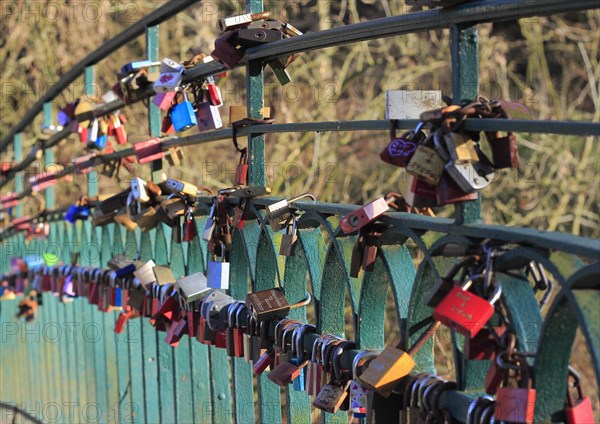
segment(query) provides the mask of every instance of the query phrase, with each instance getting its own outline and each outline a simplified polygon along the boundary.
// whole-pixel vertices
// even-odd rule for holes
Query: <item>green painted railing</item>
[[[344,336],[346,324],[351,323],[358,349],[378,349],[386,344],[385,323],[395,319],[385,313],[387,293],[391,291],[401,338],[409,345],[424,331],[433,310],[424,304],[423,296],[438,278],[460,258],[448,256],[448,246],[475,245],[488,238],[513,247],[502,261],[536,261],[542,264],[560,288],[543,318],[529,281],[523,275],[498,272],[495,279],[503,288],[502,299],[523,351],[537,352],[533,363],[537,388],[536,421],[561,421],[570,354],[578,327],[583,333],[599,383],[600,356],[599,310],[600,300],[600,242],[566,234],[482,224],[480,202],[470,202],[457,206],[455,220],[426,217],[398,212],[386,214],[382,221],[391,226],[382,239],[374,271],[351,279],[348,269],[355,236],[344,236],[338,228],[339,218],[357,207],[351,205],[299,202],[294,205],[302,214],[299,223],[299,243],[293,256],[283,259],[278,254],[281,235],[263,224],[265,207],[277,198],[257,198],[250,203],[257,219],[234,231],[231,255],[230,295],[243,300],[248,292],[282,286],[290,303],[303,299],[308,283],[315,305],[291,311],[290,317],[302,320],[312,316],[319,332]],[[19,299],[0,302],[0,400],[46,422],[265,422],[312,423],[318,416],[306,393],[274,385],[264,376],[255,378],[250,367],[242,358],[229,358],[224,351],[184,337],[176,349],[166,344],[146,319],[129,320],[124,334],[113,334],[117,312],[101,313],[84,298],[64,303],[50,293],[44,293],[36,321],[25,323],[15,319]],[[256,118],[263,103],[262,62],[277,56],[375,38],[441,28],[451,28],[453,99],[474,98],[478,88],[477,23],[597,8],[597,1],[475,1],[452,9],[438,9],[355,24],[249,49],[246,56],[248,111]],[[207,244],[200,239],[182,243],[172,242],[171,229],[163,224],[147,233],[129,232],[113,224],[94,229],[90,222],[66,224],[58,211],[50,216],[50,235],[47,241],[26,241],[22,234],[9,229],[1,233],[0,274],[9,272],[8,258],[52,252],[68,264],[72,253],[79,253],[80,266],[105,267],[111,256],[122,253],[170,265],[177,277],[207,269]],[[388,130],[388,121],[361,121],[262,125],[241,129],[238,134],[249,135],[250,185],[266,184],[264,138],[266,132]],[[457,420],[464,423],[470,401],[483,392],[483,379],[490,362],[465,360],[458,336],[452,339],[458,388],[444,393],[439,404]],[[469,128],[584,135],[600,133],[598,123],[487,120],[466,122]],[[23,159],[20,133],[41,110],[38,106],[0,145],[3,149],[13,140],[14,160],[20,164],[2,185],[22,171],[31,159]],[[170,140],[162,148],[190,145],[231,138],[231,130],[221,130]],[[394,395],[388,401],[376,396],[372,403],[378,422],[387,422],[400,405]],[[418,352],[416,372],[436,372],[432,344]],[[183,79],[190,81],[223,71],[220,65],[213,63],[187,70]],[[158,59],[158,27],[146,27],[148,59]],[[52,162],[51,148],[68,135],[65,130],[39,147],[47,152],[45,161]],[[151,106],[149,117],[150,134],[158,135],[159,112]],[[197,208],[196,223],[202,229],[211,199],[200,199],[207,207]],[[94,82],[93,61],[83,63],[82,72],[87,83]],[[347,422],[347,414],[321,414],[323,422]],[[32,193],[17,177],[15,189],[22,199]],[[97,116],[124,107],[118,100],[96,112]],[[249,12],[262,11],[262,0],[248,0]],[[134,153],[130,148],[107,156],[114,159]],[[47,208],[54,208],[53,192],[46,190]],[[91,181],[87,190],[91,196],[97,192],[97,186]],[[401,129],[415,125],[414,121],[399,121]],[[154,176],[160,175],[161,163],[153,163]],[[51,107],[44,107],[45,118],[51,117]],[[342,360],[348,366],[354,350]],[[229,199],[231,209],[237,199]]]

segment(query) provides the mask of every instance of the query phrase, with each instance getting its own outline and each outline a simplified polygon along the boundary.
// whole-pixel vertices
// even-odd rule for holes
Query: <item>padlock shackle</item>
[[[354,380],[358,380],[359,376],[357,372],[361,361],[365,361],[376,358],[383,351],[379,350],[363,350],[358,352],[353,359],[352,366],[352,376]]]

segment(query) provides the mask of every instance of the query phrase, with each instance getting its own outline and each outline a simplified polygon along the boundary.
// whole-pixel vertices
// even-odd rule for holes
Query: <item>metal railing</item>
[[[381,220],[390,226],[382,240],[374,271],[350,278],[351,251],[357,236],[345,236],[338,228],[339,218],[356,206],[313,202],[294,203],[302,215],[299,221],[299,242],[294,256],[281,260],[278,256],[281,235],[263,224],[265,207],[277,198],[258,198],[250,201],[256,220],[233,232],[231,255],[230,295],[244,300],[249,286],[255,291],[282,285],[290,302],[303,298],[308,280],[314,299],[314,314],[318,332],[345,335],[345,292],[349,293],[354,335],[360,349],[380,349],[385,343],[385,307],[388,290],[392,290],[401,338],[409,346],[424,330],[431,317],[431,308],[423,303],[423,296],[458,258],[448,256],[449,246],[475,245],[490,238],[514,248],[503,260],[535,260],[542,264],[560,287],[544,320],[529,282],[523,276],[499,272],[495,279],[503,287],[502,298],[523,350],[536,352],[534,367],[537,387],[536,421],[560,421],[564,402],[569,355],[555,355],[558,351],[570,352],[578,326],[583,331],[599,382],[600,351],[596,309],[600,301],[599,241],[555,232],[482,224],[480,201],[457,205],[455,220],[426,217],[399,212],[386,214]],[[184,338],[176,349],[168,346],[146,319],[128,321],[126,335],[111,336],[117,312],[101,313],[84,298],[61,304],[51,293],[44,293],[37,322],[18,324],[14,319],[18,299],[0,303],[0,321],[4,339],[0,349],[0,400],[23,403],[23,410],[45,421],[47,405],[55,402],[62,407],[60,422],[78,422],[85,419],[106,422],[282,422],[311,422],[314,412],[307,394],[288,388],[282,390],[264,376],[254,379],[250,366],[240,358],[229,358],[222,350]],[[529,1],[475,1],[450,9],[435,9],[360,23],[285,40],[247,50],[246,56],[248,109],[252,118],[260,118],[263,98],[262,62],[274,57],[370,39],[442,28],[451,28],[453,99],[475,98],[478,84],[477,40],[476,23],[545,15],[600,7],[597,2]],[[70,263],[72,250],[80,253],[82,266],[104,267],[113,254],[125,252],[172,267],[176,277],[206,270],[208,245],[201,239],[180,243],[172,241],[170,228],[162,224],[149,232],[126,232],[114,224],[94,229],[89,222],[63,223],[58,212],[50,217],[50,235],[47,241],[26,241],[21,233],[11,230],[2,233],[0,273],[8,272],[8,258],[54,249],[65,263]],[[238,130],[249,138],[250,160],[249,185],[266,185],[264,134],[303,131],[389,130],[389,121],[352,121],[259,125]],[[464,423],[470,401],[483,391],[483,380],[490,362],[465,360],[460,338],[453,338],[457,390],[446,391],[439,402],[455,419]],[[489,119],[466,121],[468,129],[590,135],[600,134],[599,123]],[[106,48],[81,61],[77,72],[66,77],[0,142],[0,151],[12,142],[16,161],[21,163],[2,186],[32,162],[23,161],[19,134],[54,96],[85,69],[86,84],[93,81],[93,64],[111,52]],[[157,29],[146,27],[175,14],[193,1],[171,2],[122,34],[139,34],[146,28],[149,60],[158,60]],[[231,138],[231,130],[225,129],[165,141],[162,150]],[[393,419],[400,403],[394,396],[388,402],[376,396],[373,407],[379,423]],[[184,82],[223,72],[221,65],[210,62],[185,71]],[[418,353],[416,372],[435,372],[433,352],[430,345]],[[203,198],[195,220],[202,229],[211,199]],[[151,135],[156,137],[160,114],[151,104],[149,116]],[[65,129],[40,147],[47,152],[69,133]],[[321,415],[324,422],[347,422],[347,413]],[[96,111],[97,117],[125,106],[117,100]],[[107,161],[134,154],[131,148],[104,156]],[[78,324],[70,337],[56,337],[49,331],[66,331],[72,323]],[[248,0],[248,11],[255,13],[262,10],[262,0]],[[306,321],[306,307],[291,311],[290,317]],[[32,192],[18,183],[15,188],[22,199]],[[398,121],[398,128],[413,128],[415,121]],[[55,206],[52,192],[46,192],[48,208]],[[422,259],[416,264],[410,254],[418,251]],[[95,196],[98,187],[92,181],[88,191]],[[342,360],[348,365],[355,350]],[[156,177],[161,167],[152,165]],[[66,167],[62,176],[74,171]],[[229,199],[231,209],[238,200]],[[31,343],[26,336],[40,338]]]

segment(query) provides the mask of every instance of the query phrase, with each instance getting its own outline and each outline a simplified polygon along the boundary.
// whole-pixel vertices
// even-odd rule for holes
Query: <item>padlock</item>
[[[247,183],[247,176],[249,167],[248,162],[247,154],[249,149],[243,148],[240,153],[240,158],[239,162],[236,166],[236,169],[234,179],[234,185],[241,185],[245,186]]]
[[[581,385],[581,380],[579,375],[573,368],[569,367],[569,376],[575,380],[573,385],[576,389],[578,398],[574,399],[571,393],[571,389],[570,384],[568,384],[567,391],[567,403],[565,407],[565,420],[566,424],[591,424],[595,422],[594,414],[590,397],[584,395]]]
[[[287,300],[281,289],[274,288],[257,292],[249,293],[246,298],[246,304],[251,315],[255,318],[257,322],[270,321],[286,317],[290,310],[305,306],[310,303],[312,296],[306,291],[306,298],[300,302],[290,305]]]
[[[245,53],[245,48],[240,47],[237,38],[237,30],[231,30],[226,32],[214,41],[215,49],[211,52],[211,56],[222,65],[229,69],[233,69],[242,59]]]
[[[304,359],[301,360],[297,357],[289,357],[285,359],[280,359],[278,364],[267,376],[271,381],[280,386],[285,386],[299,378],[309,361]],[[286,329],[282,338],[282,344],[281,348],[283,353],[288,353],[288,349],[286,340],[288,339],[288,333],[292,335],[293,339],[291,343],[295,345],[295,332],[303,327],[299,324],[294,327],[291,326]]]
[[[159,77],[155,82],[153,87],[156,93],[166,92],[172,92],[176,90],[181,83],[184,69],[184,66],[168,58],[164,58],[161,64]]]
[[[168,111],[172,106],[178,91],[170,91],[168,92],[161,92],[156,94],[153,99],[153,103],[161,109],[159,110]],[[164,129],[163,132],[167,132]]]
[[[349,234],[362,228],[389,210],[389,205],[383,196],[346,215],[340,220],[340,227],[345,234]]]
[[[450,131],[446,131],[443,136],[443,140],[452,161],[458,164],[467,163],[474,163],[480,160],[475,147],[475,142],[465,133]]]
[[[391,140],[387,147],[380,153],[380,159],[384,162],[388,163],[392,165],[405,168],[416,151],[419,141],[424,139],[425,135],[422,130],[424,125],[421,121],[414,130],[403,133],[400,137],[396,137],[396,121],[392,119],[390,132]]]
[[[266,11],[266,12],[257,13],[253,14],[249,13],[221,18],[219,20],[217,26],[220,32],[224,32],[242,28],[247,26],[254,21],[266,19],[270,18],[270,12]]]
[[[249,316],[247,307],[244,303],[240,303],[240,305],[237,310],[234,323],[235,325],[233,330],[234,352],[234,356],[239,358],[245,357],[244,350],[244,336],[248,329],[248,322]]]
[[[361,365],[361,361],[365,361],[377,357],[382,351],[361,351],[353,358],[352,369],[352,374],[353,378],[350,387],[350,407],[354,418],[366,418],[366,414],[368,405],[368,398],[371,392],[369,389],[363,386],[358,378],[358,370]]]
[[[194,219],[193,214],[190,207],[187,214],[184,222],[183,233],[183,241],[190,242],[194,240],[197,235],[197,230],[196,223]]]
[[[486,137],[491,147],[493,164],[495,169],[512,168],[518,168],[519,164],[519,159],[517,142],[515,133],[510,132],[504,137],[500,136],[499,132],[486,132]]]
[[[114,134],[116,140],[118,144],[122,145],[127,143],[127,134],[124,125],[121,120],[120,115],[114,113],[111,118],[113,122]]]
[[[465,343],[464,356],[470,360],[495,360],[499,348],[498,341],[506,331],[506,328],[503,324],[498,326],[484,327],[479,331],[477,335],[472,338],[466,338]]]
[[[184,100],[180,103],[179,103],[172,108],[170,115],[174,128],[176,132],[182,132],[187,130],[198,124],[197,120],[192,103],[188,101],[186,91],[183,92]]]
[[[138,163],[142,164],[158,160],[163,158],[164,154],[162,150],[160,138],[154,138],[149,140],[136,143],[133,146],[136,156],[138,160]]]
[[[122,225],[130,231],[134,231],[137,227],[137,225],[130,217],[126,209],[127,208],[123,208],[121,209],[115,213],[114,217],[114,221],[121,225]]]
[[[213,76],[207,76],[206,79],[208,95],[209,100],[212,105],[216,107],[221,107],[223,104],[221,94],[221,92],[219,88],[216,84]]]
[[[159,206],[150,206],[143,209],[140,209],[140,211],[134,215],[130,215],[131,220],[136,223],[143,233],[154,228],[160,223],[159,218],[159,214],[157,213]]]
[[[324,385],[313,401],[313,406],[314,406],[326,412],[334,414],[338,411],[348,396],[348,390],[352,381],[343,375],[340,360],[343,350],[347,347],[354,344],[350,342],[342,342],[335,347],[332,355],[332,359],[334,375],[333,379],[329,383]]]
[[[464,192],[449,175],[446,170],[442,175],[438,184],[435,188],[436,197],[437,203],[441,206],[460,202],[477,200],[480,194],[476,191],[472,191],[471,193]]]
[[[169,284],[175,284],[176,280],[174,276],[173,272],[171,268],[166,266],[155,266],[151,269],[154,274],[155,280],[159,286],[163,286]]]
[[[179,318],[174,321],[170,326],[167,332],[165,339],[166,343],[173,347],[177,347],[181,339],[187,332],[187,318],[186,314],[182,311]]]
[[[406,168],[407,172],[420,178],[432,185],[436,185],[438,182],[444,170],[445,162],[436,150],[423,144],[420,144],[410,160]]]
[[[469,280],[461,287],[456,286],[451,289],[449,293],[437,306],[433,312],[434,319],[443,323],[443,324],[468,337],[474,337],[479,331],[487,323],[494,313],[494,303],[499,300],[502,292],[501,286],[497,285],[492,296],[489,301],[478,296],[466,290],[472,285],[473,280]]]
[[[189,303],[199,300],[202,300],[204,297],[210,290],[207,284],[207,278],[203,273],[200,272],[179,278],[176,282],[176,288],[178,289],[180,297],[182,298],[184,302]]]
[[[297,218],[293,213],[291,217],[292,221],[292,224],[287,226],[285,234],[282,235],[279,253],[279,255],[284,256],[293,256],[294,254],[295,247],[298,241],[297,226]]]
[[[98,119],[93,119],[89,125],[88,127],[87,138],[87,145],[88,149],[91,149],[96,148],[96,142],[98,137],[99,127],[99,123]]]
[[[146,185],[145,181],[138,177],[136,177],[131,180],[131,191],[134,199],[139,202],[145,203],[150,201],[150,197],[146,190]]]
[[[291,199],[284,199],[271,204],[266,206],[266,210],[270,225],[273,231],[278,231],[284,228],[285,223],[290,219],[291,215],[290,204],[295,202],[303,198],[309,198],[314,201],[316,201],[315,197],[310,194],[304,194]]]
[[[166,135],[174,134],[175,132],[172,121],[171,120],[170,114],[168,112],[163,118],[161,125],[161,133],[162,133]]]
[[[195,117],[199,131],[205,131],[209,130],[222,128],[222,121],[218,107],[213,105],[209,102],[202,102],[197,105],[197,109]]]
[[[240,302],[230,304],[227,310],[227,327],[225,331],[226,343],[225,350],[226,348],[226,354],[230,357],[235,356],[234,333],[234,329],[236,324],[235,320],[237,313],[238,309],[244,304]]]
[[[244,359],[249,363],[254,363],[259,359],[261,351],[261,339],[258,333],[259,330],[259,326],[255,319],[252,315],[248,315],[248,323],[247,332],[243,334],[243,345]]]
[[[176,193],[193,197],[197,196],[199,191],[198,187],[190,183],[172,178],[169,178],[165,183],[166,188],[173,193]]]
[[[534,424],[534,418],[536,395],[536,390],[531,387],[530,367],[525,358],[517,357],[518,364],[509,367],[515,369],[517,373],[518,387],[508,387],[508,370],[505,371],[504,386],[499,388],[496,395],[496,403],[494,413],[494,419],[498,421],[529,424]],[[498,362],[503,362],[503,354],[496,358]]]
[[[208,287],[215,289],[225,290],[229,288],[229,280],[230,264],[227,260],[227,253],[225,243],[221,243],[221,261],[217,261],[216,255],[208,262],[207,269],[207,277]]]
[[[412,370],[416,364],[413,357],[435,333],[440,324],[440,321],[434,321],[419,337],[406,352],[400,349],[399,346],[394,347],[389,345],[385,347],[381,354],[371,361],[366,369],[359,377],[360,382],[366,387],[376,391],[381,395],[388,398],[393,388],[398,384],[400,380],[408,375]]]
[[[293,341],[294,345],[292,363],[300,367],[301,370],[297,377],[292,379],[293,389],[296,391],[304,391],[306,386],[307,365],[308,365],[310,357],[306,355],[304,344],[305,335],[308,333],[316,333],[316,326],[308,324],[303,324],[294,331],[294,339]]]
[[[154,261],[150,260],[139,266],[134,272],[133,271],[134,276],[138,279],[142,287],[148,288],[152,284],[156,282],[156,278],[154,274],[153,269],[156,265],[155,265]]]
[[[262,23],[261,25],[253,28],[246,28],[237,30],[237,36],[236,40],[238,45],[243,49],[253,47],[259,45],[282,40],[284,36],[282,32],[269,29],[263,29],[264,25]]]

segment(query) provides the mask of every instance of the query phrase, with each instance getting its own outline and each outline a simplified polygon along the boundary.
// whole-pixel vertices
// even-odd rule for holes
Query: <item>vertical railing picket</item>
[[[259,291],[269,289],[275,287],[277,283],[277,253],[275,253],[273,243],[269,233],[270,227],[265,226],[260,233],[256,246],[256,257],[261,259],[256,261],[255,266],[255,278],[253,291]],[[281,401],[280,387],[272,383],[267,377],[266,371],[258,377],[258,393],[260,422],[282,422]]]
[[[232,357],[232,366],[234,418],[236,422],[255,422],[254,408],[253,374],[249,364],[242,358]],[[253,246],[244,238],[246,231],[245,227],[242,231],[235,230],[233,234],[233,242],[230,257],[231,266],[230,271],[230,282],[231,296],[236,299],[241,300],[245,300],[248,289],[250,277],[250,267],[247,250]]]
[[[180,341],[178,346],[174,350],[174,371],[175,393],[175,402],[177,422],[194,422],[194,411],[191,407],[193,400],[193,394],[191,360],[191,343],[196,341],[184,336]],[[181,277],[185,275],[185,262],[183,254],[183,247],[181,242],[176,242],[171,236],[170,265],[176,278]]]

